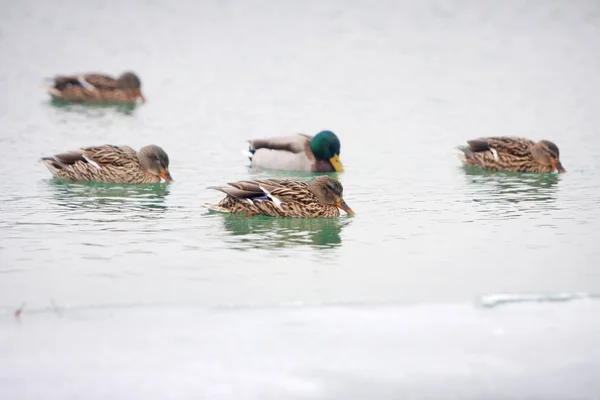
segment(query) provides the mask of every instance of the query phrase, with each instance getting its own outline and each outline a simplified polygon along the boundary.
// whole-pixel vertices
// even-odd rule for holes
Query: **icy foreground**
[[[0,317],[0,390],[3,399],[165,399],[169,398],[234,399],[407,399],[597,399],[600,391],[600,302],[595,300],[579,300],[566,303],[509,304],[493,308],[483,308],[471,305],[365,306],[343,306],[209,309],[190,306],[142,306],[25,311],[18,322],[8,309]]]

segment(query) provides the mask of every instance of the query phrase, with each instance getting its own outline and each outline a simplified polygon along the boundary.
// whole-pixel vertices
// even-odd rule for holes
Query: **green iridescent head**
[[[329,161],[337,172],[343,172],[344,170],[339,156],[341,147],[339,139],[333,132],[325,130],[320,132],[312,138],[310,145],[311,150],[317,159]]]

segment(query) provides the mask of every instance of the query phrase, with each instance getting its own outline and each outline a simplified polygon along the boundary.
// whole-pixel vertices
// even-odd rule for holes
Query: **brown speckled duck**
[[[73,181],[86,181],[112,183],[141,184],[158,183],[162,179],[171,183],[172,179],[168,169],[169,163],[169,157],[163,149],[155,145],[143,146],[137,153],[133,148],[126,146],[103,145],[94,147],[87,147],[41,159],[55,177]]]
[[[48,88],[49,93],[54,99],[66,101],[79,102],[106,103],[135,103],[139,97],[144,103],[145,99],[141,92],[141,82],[137,75],[132,72],[125,72],[116,79],[107,75],[97,74],[85,74],[69,76],[58,76],[54,78],[54,83],[52,87]]]
[[[282,137],[255,139],[250,141],[249,157],[253,167],[257,167],[271,169],[301,171],[322,172],[344,172],[340,157],[340,142],[337,136],[331,131],[322,131],[313,137],[305,134],[296,134]]]
[[[462,162],[468,166],[474,166],[495,171],[550,173],[556,170],[560,173],[566,172],[559,159],[559,149],[554,143],[546,140],[535,142],[526,138],[514,137],[490,137],[467,141],[468,145],[458,147],[465,154],[460,156]]]
[[[226,197],[217,204],[204,204],[210,210],[234,214],[259,215],[278,217],[307,218],[319,218],[336,217],[340,215],[339,208],[350,214],[355,214],[343,199],[343,187],[339,181],[328,176],[324,175],[315,178],[309,183],[283,179],[271,179],[242,181],[230,183],[226,186],[209,187],[225,193]]]

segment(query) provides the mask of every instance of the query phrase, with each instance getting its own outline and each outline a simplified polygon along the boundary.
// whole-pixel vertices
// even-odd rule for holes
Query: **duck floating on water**
[[[86,147],[64,153],[42,158],[41,160],[55,177],[76,182],[83,181],[113,183],[140,184],[158,183],[163,179],[168,182],[173,181],[169,171],[169,159],[167,153],[157,145],[150,145],[143,147],[137,152],[132,148],[128,146],[103,145],[94,147]]]
[[[131,72],[125,72],[116,79],[107,75],[94,73],[66,76],[55,76],[53,86],[48,88],[48,91],[53,98],[59,100],[75,102],[104,103],[136,103],[138,97],[143,103],[145,99],[141,92],[141,81],[135,73]]]
[[[560,173],[566,172],[560,161],[558,147],[553,142],[546,140],[535,142],[526,138],[518,137],[488,137],[467,141],[468,145],[457,147],[464,153],[459,156],[465,165],[478,167],[494,171],[542,173],[550,173],[556,170]]]
[[[355,213],[343,199],[343,187],[339,181],[326,175],[316,177],[308,183],[284,179],[270,179],[242,181],[230,183],[226,186],[209,187],[227,194],[226,197],[217,204],[204,204],[210,210],[234,214],[259,215],[278,217],[307,218],[319,218],[336,217],[340,215],[340,208],[350,215]]]
[[[266,138],[250,140],[249,157],[253,167],[283,170],[321,172],[343,172],[344,169],[340,160],[340,141],[335,133],[325,130],[313,136],[302,134],[296,134],[282,137]]]

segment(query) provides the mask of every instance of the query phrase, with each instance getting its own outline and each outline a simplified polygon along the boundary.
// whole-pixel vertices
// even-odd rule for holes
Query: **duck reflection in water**
[[[126,115],[133,115],[138,105],[135,103],[75,103],[58,99],[50,99],[48,103],[57,109],[57,110],[72,113],[79,114],[85,117],[100,117],[111,116],[109,115],[115,113]]]
[[[134,218],[156,218],[167,210],[165,199],[169,194],[169,184],[163,183],[140,185],[128,185],[92,182],[84,182],[74,183],[67,181],[54,178],[43,181],[52,191],[53,203],[63,208],[73,210],[92,210],[102,213],[114,214],[127,213]]]
[[[341,246],[342,240],[340,235],[343,227],[351,223],[353,219],[349,218],[307,219],[259,217],[248,217],[233,215],[214,215],[214,218],[223,218],[224,227],[231,236],[232,247],[241,250],[246,250],[258,248],[263,249],[272,249],[308,245],[320,249],[334,248]]]
[[[473,203],[479,206],[478,210],[501,219],[515,218],[528,213],[535,213],[545,210],[557,209],[555,205],[558,183],[561,178],[558,174],[536,174],[486,171],[475,167],[463,167],[465,171],[465,177],[468,184],[468,195]]]

